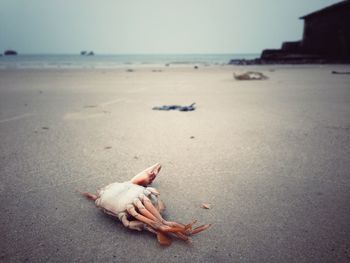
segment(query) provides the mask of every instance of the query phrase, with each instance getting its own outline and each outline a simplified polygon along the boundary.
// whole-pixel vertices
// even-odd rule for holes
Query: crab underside
[[[129,181],[122,183],[116,182],[108,185],[102,189],[98,190],[97,195],[85,192],[81,194],[90,199],[95,201],[96,206],[100,208],[107,214],[117,217],[123,224],[127,228],[140,231],[146,230],[156,234],[158,240],[161,245],[170,245],[172,241],[171,235],[187,242],[191,242],[189,236],[193,235],[209,228],[210,224],[200,226],[193,229],[193,225],[197,222],[195,220],[188,224],[184,224],[168,221],[163,218],[161,214],[165,207],[159,197],[159,193],[154,187],[148,187],[157,176],[161,168],[161,164],[155,164],[138,174]]]

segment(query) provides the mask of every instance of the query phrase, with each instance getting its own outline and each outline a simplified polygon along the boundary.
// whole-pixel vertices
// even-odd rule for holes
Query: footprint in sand
[[[96,118],[105,116],[106,114],[103,112],[90,113],[88,112],[75,112],[71,113],[68,113],[64,115],[63,119],[68,120],[83,120]]]
[[[111,112],[104,109],[107,107],[114,104],[122,102],[125,102],[125,99],[117,99],[111,101],[103,102],[99,104],[92,104],[83,106],[83,110],[74,112],[66,113],[63,117],[64,120],[84,120],[102,117],[108,115],[106,114]]]

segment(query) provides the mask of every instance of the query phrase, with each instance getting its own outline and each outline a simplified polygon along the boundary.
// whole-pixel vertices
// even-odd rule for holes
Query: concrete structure
[[[332,58],[350,58],[350,1],[347,0],[333,5],[302,17],[300,18],[304,20],[304,28],[303,39],[301,42],[301,47],[304,52],[312,54],[320,54]]]
[[[306,61],[316,60],[339,61],[350,61],[350,0],[346,0],[327,7],[299,18],[304,20],[304,30],[303,37],[301,41],[283,43],[281,49],[268,49],[263,51],[261,57],[262,60]]]

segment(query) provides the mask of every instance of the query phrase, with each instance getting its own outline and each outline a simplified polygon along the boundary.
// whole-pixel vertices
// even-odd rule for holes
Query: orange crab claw
[[[157,163],[152,166],[146,169],[135,176],[131,179],[131,181],[132,183],[144,186],[151,184],[161,170],[161,165],[158,163]]]

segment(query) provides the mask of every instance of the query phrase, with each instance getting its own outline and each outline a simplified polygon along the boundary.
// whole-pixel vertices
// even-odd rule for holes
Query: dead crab
[[[174,235],[185,241],[190,241],[189,236],[200,232],[210,227],[210,224],[200,226],[194,229],[191,227],[197,222],[194,221],[186,225],[175,222],[171,222],[164,219],[159,213],[166,208],[159,197],[159,192],[154,188],[148,187],[156,177],[161,168],[161,164],[155,164],[138,174],[129,181],[121,183],[115,182],[97,191],[97,195],[85,192],[80,194],[96,202],[94,203],[106,213],[113,216],[118,217],[125,227],[135,230],[141,231],[145,229],[157,235],[157,239],[161,245],[171,245],[171,240],[170,236]]]

